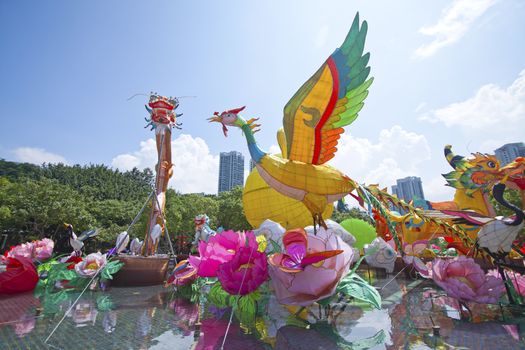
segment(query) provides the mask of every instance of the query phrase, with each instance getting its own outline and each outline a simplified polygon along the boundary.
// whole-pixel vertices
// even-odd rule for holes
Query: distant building
[[[250,159],[250,174],[251,172],[255,166],[256,166],[254,161],[252,160],[254,159]]]
[[[391,190],[392,188],[392,194],[398,196],[396,197],[400,198],[398,194],[397,185],[392,185]]]
[[[187,193],[191,195],[204,196],[205,196],[209,195],[204,192],[196,192],[194,193]]]
[[[495,150],[495,154],[497,158],[501,164],[499,165],[503,166],[513,161],[515,158],[520,156],[525,157],[525,145],[522,141],[517,143],[510,143],[506,144]]]
[[[231,190],[234,186],[243,186],[244,182],[244,156],[240,152],[233,151],[229,152],[220,152],[220,161],[218,193],[225,191]]]
[[[424,199],[424,196],[421,179],[419,177],[411,176],[402,179],[398,179],[396,182],[397,184],[392,186],[392,193],[396,195],[399,199],[403,199],[406,203],[416,198]]]

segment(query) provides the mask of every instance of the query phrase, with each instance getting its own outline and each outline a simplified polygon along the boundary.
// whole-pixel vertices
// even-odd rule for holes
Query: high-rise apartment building
[[[416,197],[424,200],[424,196],[421,179],[418,177],[410,176],[405,178],[396,180],[397,184],[392,186],[392,193],[398,196],[398,198],[402,199],[407,202],[408,202]]]
[[[503,166],[513,161],[517,157],[522,156],[520,157],[525,157],[525,145],[522,141],[517,143],[510,143],[506,144],[495,150],[495,154],[497,158],[500,162],[500,165]]]
[[[244,156],[240,152],[234,151],[229,152],[221,152],[220,157],[219,178],[218,191],[219,193],[225,191],[231,190],[234,186],[243,186],[244,182]]]

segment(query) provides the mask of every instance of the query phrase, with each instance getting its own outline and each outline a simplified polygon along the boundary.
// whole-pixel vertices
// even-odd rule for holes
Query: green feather
[[[359,14],[358,12],[354,18],[351,28],[341,47],[341,50],[346,54],[350,49],[359,33]]]
[[[362,57],[363,49],[364,51],[365,40],[367,32],[367,23],[365,20],[362,25],[361,30],[358,35],[354,44],[348,53],[344,52],[344,54],[348,56],[347,61],[347,66],[352,66]]]
[[[370,72],[370,67],[366,67],[363,71],[361,71],[357,77],[352,81],[349,84],[347,88],[349,90],[355,89],[356,88],[364,82],[368,76]]]
[[[364,104],[362,101],[361,103],[357,104],[357,105],[352,107],[347,111],[345,113],[353,114],[357,114],[363,108]]]
[[[352,79],[356,77],[361,71],[363,71],[368,63],[370,57],[370,53],[368,53],[363,56],[360,59],[351,69],[349,74],[348,75],[349,78]]]
[[[346,95],[346,97],[349,101],[350,100],[354,98],[358,95],[365,91],[369,88],[375,78],[372,77],[369,79],[360,86],[352,90],[353,89],[349,89],[349,91]]]
[[[367,88],[372,84],[374,78],[371,78],[365,82],[358,87],[350,91],[346,96],[349,101],[345,106],[348,109],[342,113],[341,113],[339,121],[332,123],[335,128],[339,127],[343,127],[351,124],[357,118],[357,114],[362,108],[364,104],[363,101],[368,96],[368,92]]]
[[[368,95],[368,90],[365,91],[351,99],[345,106],[348,109],[364,101],[364,100]]]
[[[349,125],[355,121],[357,119],[358,115],[357,114],[351,115],[353,114],[348,114],[345,112],[341,115],[345,118],[333,124],[334,128],[343,127]]]

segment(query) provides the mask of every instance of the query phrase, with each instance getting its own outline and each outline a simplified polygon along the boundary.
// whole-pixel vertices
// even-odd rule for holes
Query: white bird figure
[[[397,255],[394,249],[380,237],[376,237],[370,244],[367,244],[363,247],[365,255],[365,260],[369,266],[381,268],[385,269],[387,273],[392,273],[394,270],[395,263]]]
[[[522,210],[508,202],[507,202],[503,196],[506,185],[501,183],[493,186],[493,196],[496,201],[515,212],[515,216],[514,219],[500,217],[486,223],[482,226],[477,235],[478,237],[478,245],[481,247],[486,248],[492,253],[509,253],[512,248],[512,244],[524,226],[524,222],[525,216]]]
[[[143,241],[141,241],[137,238],[136,238],[132,240],[130,244],[130,250],[133,255],[140,255],[143,243]]]
[[[162,232],[162,228],[161,228],[160,224],[156,224],[152,229],[150,235],[150,237],[154,245],[156,244]]]
[[[72,232],[69,239],[69,243],[70,245],[76,253],[77,253],[81,252],[82,248],[83,248],[84,244],[82,241],[78,240],[77,235],[73,232]]]
[[[488,217],[472,211],[464,210],[442,210],[433,216],[442,219],[452,219],[454,223],[459,224],[481,227],[477,234],[477,243],[479,247],[485,248],[491,253],[495,254],[499,253],[508,254],[513,248],[513,242],[516,238],[524,225],[525,216],[522,210],[510,203],[506,201],[503,195],[507,185],[499,183],[493,186],[492,194],[495,200],[505,207],[515,212],[514,218],[495,217]]]
[[[117,236],[115,249],[116,249],[115,253],[118,254],[125,250],[128,245],[130,239],[128,234],[127,231],[123,231]]]
[[[89,238],[97,236],[99,231],[98,229],[89,230],[85,231],[77,237],[73,230],[73,225],[65,223],[64,225],[66,229],[68,236],[68,243],[73,249],[76,255],[80,257],[82,249],[84,246],[83,240],[84,241]]]

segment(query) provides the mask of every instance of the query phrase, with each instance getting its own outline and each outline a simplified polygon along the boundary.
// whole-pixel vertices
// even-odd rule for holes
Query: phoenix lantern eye
[[[234,119],[234,115],[227,113],[229,114],[226,114],[223,118],[224,121],[227,122],[232,122]]]
[[[491,168],[495,168],[496,166],[496,164],[492,161],[488,161],[490,162],[487,162],[488,167]]]

